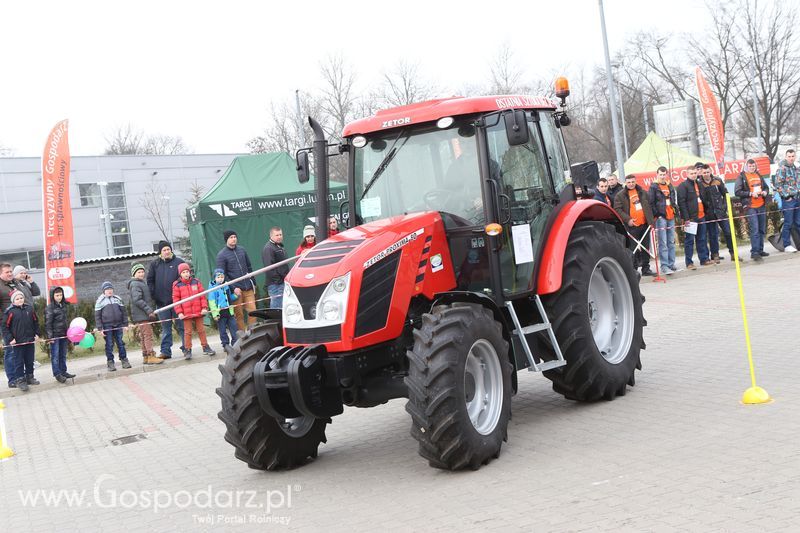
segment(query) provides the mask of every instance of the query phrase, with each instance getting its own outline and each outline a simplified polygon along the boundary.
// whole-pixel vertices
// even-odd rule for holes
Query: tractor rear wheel
[[[422,326],[414,332],[414,346],[407,354],[409,361],[409,373],[405,380],[410,398],[405,408],[412,417],[411,435],[419,442],[419,453],[434,467],[452,470],[467,468],[477,469],[499,455],[503,440],[507,440],[507,428],[510,417],[511,385],[511,366],[508,355],[509,347],[502,334],[502,327],[488,310],[480,305],[464,303],[436,306],[430,314],[424,314]]]
[[[279,326],[274,323],[255,325],[242,334],[228,354],[224,364],[218,366],[222,376],[221,386],[215,390],[221,399],[222,409],[217,416],[226,424],[225,440],[235,447],[235,457],[245,462],[253,469],[271,470],[290,468],[304,464],[306,460],[317,456],[319,443],[326,442],[325,431],[328,420],[306,417],[278,420],[264,412],[259,403],[254,386],[253,369],[256,363],[273,347],[280,344],[281,339]]]
[[[628,385],[634,385],[634,371],[641,368],[640,351],[644,346],[642,332],[644,324],[641,295],[630,252],[624,245],[622,238],[611,225],[600,222],[583,222],[576,225],[569,238],[564,260],[563,285],[557,293],[543,296],[542,300],[551,322],[567,365],[544,372],[553,383],[553,389],[569,399],[583,401],[611,400],[626,393]]]

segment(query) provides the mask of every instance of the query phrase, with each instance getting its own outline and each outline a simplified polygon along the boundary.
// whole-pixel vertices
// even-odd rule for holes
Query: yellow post
[[[726,195],[728,211],[728,216],[734,253],[734,257],[742,315],[751,380],[751,387],[746,390],[742,397],[742,402],[746,404],[759,404],[771,401],[769,394],[763,389],[757,386],[756,381],[746,311],[744,294],[738,255],[738,248],[736,238],[736,233],[733,220],[733,213],[730,195]]]
[[[8,447],[7,443],[7,439],[4,421],[4,414],[5,406],[1,399],[0,402],[0,460],[4,460],[9,458],[13,456],[14,452]]]

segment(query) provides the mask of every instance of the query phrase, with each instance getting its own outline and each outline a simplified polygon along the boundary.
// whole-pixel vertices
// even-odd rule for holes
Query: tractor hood
[[[283,320],[286,345],[325,343],[330,351],[344,351],[394,338],[400,334],[410,299],[419,293],[431,297],[437,292],[451,289],[456,285],[441,216],[438,212],[426,212],[388,218],[353,228],[333,236],[317,245],[303,255],[287,275],[283,306]]]

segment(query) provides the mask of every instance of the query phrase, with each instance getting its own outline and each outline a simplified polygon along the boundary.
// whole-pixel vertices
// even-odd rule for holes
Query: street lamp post
[[[611,114],[615,148],[617,163],[617,171],[619,179],[623,181],[625,176],[622,149],[622,145],[620,138],[619,126],[616,111],[617,106],[613,84],[613,77],[610,58],[605,21],[603,4],[603,0],[598,0],[605,58],[605,62],[607,77],[607,83],[610,100]]]

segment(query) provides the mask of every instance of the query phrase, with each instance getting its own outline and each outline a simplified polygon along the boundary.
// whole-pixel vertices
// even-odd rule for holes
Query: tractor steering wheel
[[[452,192],[445,189],[432,189],[423,194],[423,200],[426,208],[430,210],[439,211],[446,210],[445,206],[448,202],[448,197],[452,197]]]

